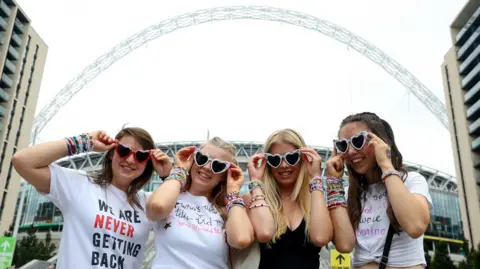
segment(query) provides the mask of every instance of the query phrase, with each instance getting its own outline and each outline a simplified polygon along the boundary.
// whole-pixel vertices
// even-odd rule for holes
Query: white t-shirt
[[[111,185],[105,188],[91,182],[84,172],[65,168],[53,164],[49,166],[51,174],[50,193],[45,196],[57,206],[63,212],[64,223],[59,250],[57,265],[57,269],[86,268],[99,268],[133,269],[140,268],[144,253],[144,245],[147,241],[149,230],[151,225],[146,217],[145,211],[131,207],[127,200],[126,193]],[[143,191],[139,191],[137,195],[140,204],[145,209],[147,196]]]
[[[360,266],[372,262],[380,262],[390,223],[387,213],[389,202],[385,184],[380,182],[375,184],[369,185],[366,195],[366,199],[365,203],[361,198],[363,211],[361,217],[359,226],[356,232],[356,243],[353,261],[353,266]],[[401,232],[400,235],[394,234],[389,254],[388,266],[395,267],[404,267],[417,265],[426,263],[423,248],[423,235],[416,239],[411,238],[406,232]],[[416,172],[409,172],[404,183],[409,192],[423,195],[427,199],[430,210],[432,207],[432,202],[426,179],[420,174]]]
[[[224,221],[214,205],[208,201],[206,197],[193,195],[188,192],[180,193],[175,207],[167,219],[159,221],[154,225],[155,237],[155,247],[156,253],[153,264],[152,269],[162,269],[166,268],[185,269],[189,268],[194,269],[222,269],[229,268],[228,262],[229,252],[227,243],[224,234]]]

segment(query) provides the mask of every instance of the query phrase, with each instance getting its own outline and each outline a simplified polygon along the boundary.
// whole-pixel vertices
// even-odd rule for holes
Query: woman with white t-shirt
[[[349,172],[348,202],[348,211],[351,223],[356,232],[356,242],[353,260],[353,266],[357,269],[396,268],[421,269],[426,264],[423,246],[423,235],[430,221],[430,212],[432,204],[426,179],[420,174],[416,172],[408,172],[404,169],[402,156],[396,145],[392,128],[387,122],[373,113],[364,112],[346,117],[340,125],[339,136],[334,142],[337,155],[332,157],[329,161],[334,170],[329,169],[329,179],[341,178],[345,161]],[[389,234],[394,235],[390,240],[386,239]],[[389,249],[389,253],[384,253],[384,248]],[[387,244],[389,240],[391,245]]]
[[[247,214],[243,200],[239,193],[244,181],[242,170],[236,165],[235,154],[235,147],[215,136],[199,148],[193,147],[184,148],[178,151],[174,159],[174,167],[164,183],[154,191],[147,201],[147,216],[152,220],[158,222],[154,225],[155,235],[155,247],[156,255],[151,269],[172,268],[200,268],[204,269],[215,268],[229,268],[231,263],[229,257],[229,246],[236,248],[247,248],[254,240],[253,229]]]
[[[140,128],[123,128],[113,140],[103,130],[86,133],[56,141],[43,143],[23,149],[14,155],[12,161],[17,172],[58,207],[63,214],[64,224],[58,255],[57,268],[140,268],[144,252],[144,245],[148,237],[150,225],[145,213],[145,208],[147,197],[142,188],[150,179],[154,169],[160,177],[168,175],[172,166],[169,157],[155,147],[155,143],[148,132]],[[101,170],[88,175],[79,171],[61,167],[53,163],[63,157],[90,152],[88,151],[106,152]]]

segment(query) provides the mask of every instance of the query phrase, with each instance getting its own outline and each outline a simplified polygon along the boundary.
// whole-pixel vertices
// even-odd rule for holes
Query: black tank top
[[[260,244],[261,255],[259,269],[282,269],[284,268],[319,269],[319,253],[322,247],[318,247],[312,244],[305,235],[305,219],[301,223],[296,229],[292,231],[287,227],[287,231],[280,238],[276,243],[269,246],[265,244]]]

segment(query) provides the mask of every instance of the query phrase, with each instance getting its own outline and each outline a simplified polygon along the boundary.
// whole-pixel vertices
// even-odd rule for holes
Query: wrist
[[[227,194],[235,192],[240,192],[240,188],[236,187],[227,187]]]
[[[382,173],[393,170],[395,170],[395,169],[391,162],[388,163],[379,165],[379,166],[382,171]]]

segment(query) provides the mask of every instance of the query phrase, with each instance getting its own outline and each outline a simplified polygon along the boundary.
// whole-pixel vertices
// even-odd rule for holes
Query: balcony
[[[476,138],[476,139],[472,141],[472,151],[477,152],[479,152],[480,150],[480,137]]]
[[[478,136],[480,133],[480,118],[476,120],[476,121],[469,125],[469,134],[472,135]]]
[[[9,17],[11,14],[11,9],[8,5],[3,2],[5,1],[1,1],[0,4],[0,14],[1,14],[6,17]]]
[[[12,63],[9,59],[6,59],[5,61],[4,72],[6,72],[8,74],[14,74],[16,71],[16,65]]]
[[[0,17],[0,29],[2,30],[6,30],[8,24],[6,20],[4,18]]]
[[[477,64],[469,73],[468,75],[463,78],[461,83],[464,90],[469,90],[478,82],[479,78],[480,68],[480,64]]]
[[[480,29],[478,26],[475,30],[475,31],[465,43],[459,49],[457,53],[458,55],[457,59],[460,61],[464,61],[474,49],[478,46],[480,37],[479,31],[480,33]]]
[[[12,88],[13,84],[13,81],[12,80],[7,74],[3,73],[1,77],[0,83],[2,87],[7,88]]]
[[[476,120],[480,115],[480,100],[477,100],[472,106],[467,109],[467,119],[471,121]]]
[[[24,24],[18,19],[16,19],[14,25],[14,31],[15,29],[18,33],[23,34],[24,32]]]
[[[16,46],[17,47],[21,47],[22,43],[22,40],[18,34],[14,33],[12,34],[12,38],[11,38],[13,42]]]
[[[473,52],[459,65],[460,75],[464,76],[468,74],[479,61],[480,47],[480,46],[477,46]]]
[[[12,60],[16,61],[20,57],[19,53],[14,47],[10,46],[9,47],[7,57]]]
[[[2,106],[4,105],[0,105],[0,117],[4,117],[6,113],[6,109]]]
[[[468,39],[469,35],[473,32],[472,29],[475,29],[477,25],[478,27],[480,24],[480,8],[477,8],[477,9],[467,22],[465,25],[456,36],[456,45],[458,46],[463,45],[464,42]]]
[[[5,102],[7,102],[9,98],[9,97],[8,93],[1,88],[0,89],[0,103]]]
[[[465,93],[464,98],[464,102],[465,104],[470,105],[472,104],[479,99],[480,99],[480,82],[477,82],[472,88]]]

